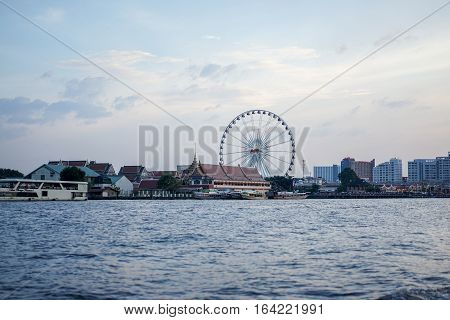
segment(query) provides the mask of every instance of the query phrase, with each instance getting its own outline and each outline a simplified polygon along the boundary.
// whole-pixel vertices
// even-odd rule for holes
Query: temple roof
[[[250,167],[232,166],[228,166],[212,164],[203,164],[197,161],[195,156],[194,161],[186,171],[185,169],[185,176],[189,177],[196,176],[206,176],[213,179],[218,180],[250,181],[265,181],[256,168]]]

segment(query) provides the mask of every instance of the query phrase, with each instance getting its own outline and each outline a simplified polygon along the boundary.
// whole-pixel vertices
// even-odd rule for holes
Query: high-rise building
[[[354,166],[355,159],[354,158],[346,157],[348,158],[344,158],[341,162],[341,171],[342,171],[347,168],[349,168],[353,170]]]
[[[385,162],[378,165],[373,168],[373,182],[378,183],[402,183],[402,160],[396,158],[392,158],[389,162]]]
[[[417,159],[408,162],[408,182],[414,183],[417,182],[450,182],[450,151],[447,157],[438,157],[434,159]]]
[[[436,172],[436,159],[417,159],[408,162],[408,182],[436,181],[437,177]]]
[[[341,171],[340,166],[338,165],[332,165],[330,166],[314,166],[313,171],[315,179],[316,178],[322,178],[327,182],[336,182],[340,181],[338,176]]]
[[[437,172],[436,170],[437,180],[439,181],[446,182],[450,182],[450,152],[448,152],[448,156],[446,157],[437,157],[436,160],[436,166]]]
[[[348,158],[344,158],[341,162],[341,171],[342,171],[347,168],[349,168],[353,170],[357,175],[360,179],[363,179],[367,181],[373,181],[373,169],[375,166],[375,158],[371,161],[357,161],[353,158],[352,158],[346,157]]]

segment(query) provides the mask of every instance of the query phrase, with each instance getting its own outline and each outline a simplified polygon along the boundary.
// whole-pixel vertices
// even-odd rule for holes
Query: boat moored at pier
[[[34,200],[38,201],[39,200],[87,200],[88,184],[85,182],[61,181],[45,180],[17,179],[0,179],[0,201],[9,200],[26,200],[30,201]]]
[[[277,192],[270,196],[269,198],[273,199],[298,200],[305,199],[309,196],[308,195],[307,193],[294,192],[282,191],[281,192]]]

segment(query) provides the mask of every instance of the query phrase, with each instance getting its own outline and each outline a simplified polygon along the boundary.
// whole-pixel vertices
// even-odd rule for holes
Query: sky
[[[208,163],[208,154],[219,148],[215,138],[202,135],[202,127],[216,128],[217,136],[236,115],[249,109],[262,108],[279,114],[294,129],[297,141],[305,127],[310,128],[307,138],[298,149],[304,157],[309,171],[315,165],[332,165],[348,155],[362,161],[375,158],[378,164],[394,157],[402,158],[405,176],[408,160],[446,155],[450,149],[450,5],[289,112],[284,111],[342,71],[441,5],[444,1],[213,1],[60,1],[2,0],[133,89],[129,89],[17,15],[0,3],[0,167],[17,169],[26,173],[51,160],[85,159],[113,163],[117,171],[121,166],[139,164],[139,126],[153,126],[159,129],[159,144],[154,148],[166,161],[147,159],[147,167],[167,170],[191,161],[195,140],[198,156]],[[177,157],[166,156],[177,147],[173,133],[182,124],[135,93],[141,94],[193,129],[195,138],[181,144],[184,148]],[[301,174],[298,162],[294,174]],[[166,131],[171,137],[162,138]]]

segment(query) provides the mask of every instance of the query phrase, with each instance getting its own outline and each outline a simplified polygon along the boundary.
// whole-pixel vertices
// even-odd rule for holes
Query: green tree
[[[11,178],[23,178],[24,175],[20,172],[16,170],[10,169],[6,169],[0,168],[0,179]]]
[[[320,187],[318,184],[313,184],[311,188],[311,193],[317,193],[319,191]]]
[[[82,170],[77,167],[67,167],[62,170],[60,174],[60,179],[63,181],[85,181],[85,174]]]
[[[379,186],[369,184],[366,188],[365,190],[368,192],[374,192],[378,193],[382,191],[381,190]]]
[[[159,180],[157,185],[159,189],[175,191],[180,185],[180,181],[171,175],[163,175]]]
[[[293,191],[293,182],[292,177],[286,176],[276,176],[272,177],[269,177],[265,180],[271,182],[271,187],[272,191]]]
[[[339,180],[341,181],[341,185],[339,187],[337,191],[339,192],[343,192],[347,191],[349,187],[367,187],[368,183],[358,177],[356,173],[351,169],[349,168],[345,168],[339,175]]]

